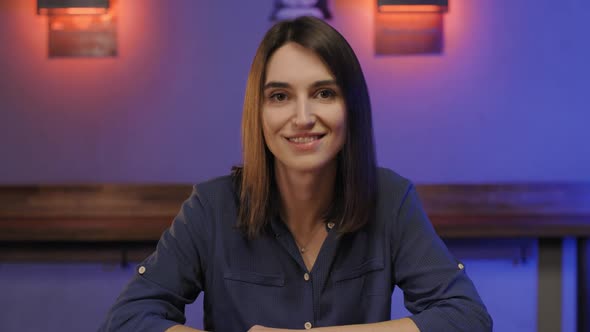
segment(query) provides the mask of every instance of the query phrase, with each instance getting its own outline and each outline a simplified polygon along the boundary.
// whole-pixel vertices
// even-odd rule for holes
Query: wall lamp
[[[449,9],[448,0],[378,0],[375,21],[376,29],[375,50],[378,55],[399,55],[422,54],[442,54],[444,41],[443,36],[443,16]]]
[[[37,13],[48,17],[49,29],[49,57],[112,57],[117,55],[116,28],[116,8],[117,0],[37,0]]]

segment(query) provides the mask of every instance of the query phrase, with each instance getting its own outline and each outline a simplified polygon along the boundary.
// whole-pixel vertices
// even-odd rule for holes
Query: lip
[[[284,137],[287,143],[295,150],[299,152],[308,152],[316,150],[319,146],[321,144],[322,140],[326,135],[325,133],[300,133],[302,134],[290,135]],[[306,138],[309,137],[317,137],[319,138],[308,142],[296,142],[289,140],[295,138]]]
[[[285,137],[286,139],[299,138],[303,138],[316,136],[320,136],[322,137],[326,135],[325,133],[299,133],[301,134],[287,135]]]

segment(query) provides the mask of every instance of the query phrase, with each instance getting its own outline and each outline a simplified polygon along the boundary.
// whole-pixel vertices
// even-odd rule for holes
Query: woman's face
[[[264,99],[262,110],[262,118],[263,132],[266,144],[275,157],[276,167],[283,167],[287,170],[304,171],[316,171],[336,161],[336,156],[344,145],[346,134],[346,112],[344,98],[332,74],[315,53],[295,43],[288,43],[275,51],[268,62],[263,90]]]

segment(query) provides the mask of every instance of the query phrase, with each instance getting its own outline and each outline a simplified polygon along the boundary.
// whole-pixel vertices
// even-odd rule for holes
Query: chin
[[[331,161],[335,161],[335,159],[331,160],[316,160],[293,160],[286,163],[282,163],[285,169],[289,171],[306,172],[316,172],[324,169],[331,164]]]

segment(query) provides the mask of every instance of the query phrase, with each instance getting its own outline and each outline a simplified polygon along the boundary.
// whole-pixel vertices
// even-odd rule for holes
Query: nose
[[[293,118],[293,122],[296,127],[300,129],[308,129],[314,126],[316,120],[315,116],[312,111],[311,107],[306,100],[302,100],[297,102],[296,108],[296,112]]]

